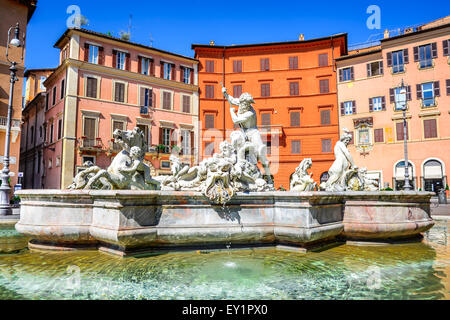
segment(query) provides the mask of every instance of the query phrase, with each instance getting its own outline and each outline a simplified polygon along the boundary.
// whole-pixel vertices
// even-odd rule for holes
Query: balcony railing
[[[11,122],[11,128],[18,129],[20,129],[20,125],[21,121],[17,119],[12,119]],[[7,125],[7,117],[2,117],[4,116],[0,117],[0,128],[2,129],[6,129]]]
[[[81,137],[80,142],[80,151],[86,150],[87,151],[99,151],[101,150],[103,146],[102,141],[100,137],[94,138],[85,137]]]

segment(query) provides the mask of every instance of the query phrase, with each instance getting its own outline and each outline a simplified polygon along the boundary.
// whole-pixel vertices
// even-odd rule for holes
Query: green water
[[[269,249],[216,251],[207,253],[194,252],[186,253],[167,253],[144,257],[120,258],[96,251],[61,252],[57,253],[31,251],[25,249],[27,240],[16,233],[12,227],[0,227],[0,269],[0,299],[450,299],[450,242],[448,222],[437,222],[436,226],[428,232],[422,242],[384,246],[357,246],[341,245],[321,252],[297,253]]]

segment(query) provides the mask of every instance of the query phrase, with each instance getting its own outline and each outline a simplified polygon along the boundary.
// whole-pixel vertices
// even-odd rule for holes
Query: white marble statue
[[[74,183],[68,188],[77,189],[106,189],[121,190],[125,189],[140,190],[152,190],[159,189],[159,182],[153,179],[150,174],[150,168],[143,162],[145,154],[146,145],[143,132],[137,127],[132,130],[125,131],[117,129],[112,133],[115,140],[123,149],[114,158],[111,164],[106,170],[95,166],[91,166],[77,174],[74,179]]]
[[[231,103],[241,106],[237,114],[231,106],[230,110],[233,122],[239,124],[242,130],[231,133],[230,142],[224,140],[220,145],[220,153],[215,153],[212,157],[205,159],[196,166],[192,167],[182,166],[176,155],[171,155],[171,167],[172,175],[168,177],[156,177],[161,183],[161,190],[179,190],[200,191],[214,203],[223,205],[231,199],[236,192],[261,192],[274,190],[272,182],[267,183],[257,165],[259,160],[264,168],[266,175],[270,179],[269,163],[266,156],[266,148],[256,127],[256,114],[250,103],[254,101],[249,94],[243,94],[239,100],[227,95],[224,87],[223,93]]]
[[[296,169],[292,176],[290,184],[290,191],[314,191],[317,185],[311,177],[313,175],[308,173],[308,169],[310,169],[312,165],[312,158],[305,158]]]
[[[357,172],[357,168],[347,148],[348,143],[350,142],[352,137],[349,132],[348,129],[344,128],[344,133],[336,144],[334,148],[335,160],[328,172],[329,174],[329,179],[325,182],[320,185],[320,188],[327,191],[343,191],[347,190],[346,180],[348,180],[348,171],[353,172]]]

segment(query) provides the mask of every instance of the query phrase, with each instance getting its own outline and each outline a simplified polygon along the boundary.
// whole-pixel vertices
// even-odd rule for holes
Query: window
[[[162,108],[166,110],[171,110],[172,108],[172,94],[173,93],[164,91],[163,94],[163,103]]]
[[[266,151],[267,155],[271,155],[272,154],[271,150],[272,144],[271,137],[267,137],[267,135],[264,140],[263,138],[263,142],[266,146]]]
[[[399,73],[404,72],[404,64],[409,62],[408,61],[408,49],[403,49],[405,50],[401,50],[388,53],[387,56],[388,67],[392,67],[392,73]]]
[[[140,106],[143,107],[152,107],[153,105],[153,93],[152,89],[148,88],[141,87],[140,90]]]
[[[93,156],[82,156],[82,164],[84,164],[86,162],[93,162],[91,163],[95,164],[95,157]]]
[[[167,63],[162,63],[163,67],[163,78],[167,80],[175,80],[173,79],[172,78],[172,72],[173,64]]]
[[[183,95],[182,102],[182,111],[185,113],[190,113],[191,107],[190,108],[191,101],[191,97],[189,96]]]
[[[298,96],[299,94],[299,82],[291,82],[289,83],[290,87],[290,95],[293,96]]]
[[[368,63],[367,66],[367,77],[377,76],[379,75],[383,75],[383,61],[375,61],[377,62]]]
[[[56,85],[53,89],[52,96],[52,105],[55,105],[56,103]]]
[[[58,140],[62,138],[62,119],[58,119],[58,123],[57,138]]]
[[[40,126],[39,129],[39,137],[42,138],[43,132],[42,126]]]
[[[233,97],[238,98],[242,95],[242,85],[234,85],[233,88]]]
[[[437,132],[437,123],[436,119],[428,119],[423,121],[424,127],[424,138],[427,139],[436,138],[438,137]]]
[[[261,72],[262,71],[269,71],[270,69],[269,59],[267,58],[264,58],[260,59]]]
[[[370,136],[369,129],[360,129],[356,132],[358,132],[358,144],[361,145],[369,145],[370,143]]]
[[[402,105],[396,103],[399,99],[399,97],[401,89],[402,88],[398,87],[396,88],[391,88],[390,91],[390,103],[396,104],[395,105],[395,110],[397,111],[402,110]],[[411,101],[411,88],[410,86],[406,86],[406,101]]]
[[[270,126],[271,124],[271,114],[269,113],[262,113],[261,116],[261,125],[264,126]]]
[[[62,99],[64,98],[65,88],[65,80],[64,78],[61,82],[60,94],[60,98]]]
[[[214,153],[214,142],[206,142],[205,144],[205,148],[204,150],[205,156],[212,156]]]
[[[33,143],[34,137],[34,126],[31,126],[30,131],[30,136],[31,134],[30,141],[32,143]]]
[[[193,139],[192,132],[188,130],[182,130],[181,133],[181,150],[183,155],[190,155],[191,153],[191,142]]]
[[[301,144],[300,140],[295,140],[291,141],[291,153],[294,154],[300,154],[301,152]]]
[[[206,72],[210,73],[214,73],[214,61],[212,60],[206,60],[205,65],[206,63]]]
[[[192,69],[190,68],[183,67],[182,70],[182,82],[187,84],[191,84],[191,77]]]
[[[123,70],[125,70],[126,62],[126,53],[124,52],[117,51],[116,56],[116,68]]]
[[[205,128],[208,129],[215,128],[215,116],[212,114],[206,114],[205,117]]]
[[[125,85],[124,83],[116,82],[114,84],[114,101],[119,102],[125,102]]]
[[[290,115],[290,126],[293,127],[300,127],[300,112],[296,111],[297,112],[291,112]]]
[[[298,57],[294,56],[296,57],[289,57],[289,69],[292,70],[298,69]]]
[[[145,75],[150,75],[150,69],[151,63],[149,58],[141,57],[141,73]]]
[[[261,95],[262,97],[266,97],[270,96],[270,84],[268,83],[265,83],[261,84]]]
[[[437,82],[432,82],[420,84],[418,84],[416,88],[417,92],[417,99],[422,99],[422,106],[424,107],[428,107],[435,106],[436,104],[435,97],[440,96],[440,90],[439,81],[435,81]]]
[[[215,86],[213,85],[205,85],[205,97],[208,99],[214,99],[215,90]]]
[[[52,168],[52,159],[49,159],[48,162],[48,168]]]
[[[321,125],[327,125],[331,124],[331,118],[330,120],[331,111],[329,110],[322,110],[320,111],[321,117]]]
[[[404,133],[403,122],[397,122],[396,125],[396,135],[397,141],[403,141],[404,139]],[[406,128],[407,140],[409,140],[408,125],[408,123],[406,123]]]
[[[168,169],[170,168],[170,162],[168,161],[161,161],[161,168]]]
[[[323,79],[319,81],[320,92],[321,94],[324,93],[329,93],[329,80],[327,79]]]
[[[339,70],[339,81],[341,82],[350,81],[354,80],[354,68],[352,67],[347,67],[349,68],[344,68]]]
[[[331,139],[322,139],[322,153],[330,153],[331,151]]]
[[[450,39],[446,40],[443,40],[443,56],[450,56]]]
[[[348,115],[355,114],[356,112],[356,105],[355,101],[348,101],[341,103],[341,115]]]
[[[98,64],[99,61],[98,60],[99,47],[94,45],[89,45],[89,63]]]
[[[324,54],[319,54],[319,67],[329,66],[328,65],[328,53],[322,53]]]
[[[381,129],[374,129],[374,142],[377,143],[383,143],[384,141],[384,129],[380,128]]]
[[[241,73],[242,71],[242,60],[236,60],[234,61],[233,62],[233,72],[236,73]]]
[[[385,97],[375,97],[373,98],[369,98],[369,110],[370,112],[377,111],[385,110]]]
[[[83,135],[84,137],[83,142],[83,146],[86,147],[92,147],[95,145],[96,133],[96,121],[98,121],[94,118],[85,117],[84,120]]]
[[[420,69],[432,67],[433,65],[433,61],[432,59],[437,57],[437,45],[436,43],[433,43],[429,44],[417,47],[414,47],[414,60],[415,62],[419,62],[419,67]]]
[[[86,97],[97,98],[97,79],[93,77],[87,77],[86,80],[87,81],[86,86]]]
[[[168,128],[162,128],[162,144],[165,146],[170,146],[171,138],[172,129]]]
[[[54,135],[53,137],[54,129],[54,125],[52,122],[50,125],[49,139],[49,143],[53,143]]]

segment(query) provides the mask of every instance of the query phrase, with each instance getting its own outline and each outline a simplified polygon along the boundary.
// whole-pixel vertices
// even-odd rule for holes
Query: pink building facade
[[[74,175],[84,168],[84,164],[89,161],[105,169],[120,149],[114,142],[112,134],[115,129],[128,130],[138,126],[144,133],[148,146],[145,158],[152,170],[152,175],[170,174],[169,156],[171,152],[177,152],[181,157],[183,162],[193,165],[198,161],[196,153],[198,136],[198,60],[134,43],[102,34],[82,29],[68,29],[54,46],[60,50],[60,65],[44,83],[47,88],[46,125],[46,145],[44,154],[45,172],[44,188],[65,188],[71,183]]]
[[[386,35],[379,46],[353,53],[337,59],[338,79],[338,98],[340,107],[339,118],[340,129],[347,128],[353,132],[353,141],[349,149],[357,165],[367,168],[371,177],[379,180],[381,188],[389,186],[394,189],[402,189],[405,180],[404,159],[403,114],[400,106],[396,103],[402,79],[407,89],[407,139],[410,181],[416,190],[426,190],[436,192],[448,184],[447,179],[450,172],[450,60],[449,56],[450,36],[450,24],[444,19],[443,23],[406,30],[403,34],[393,37]]]

